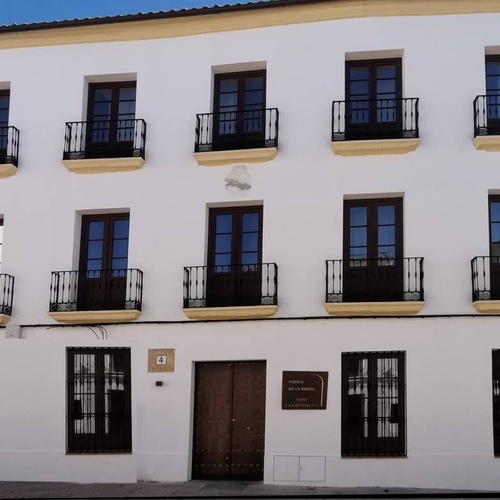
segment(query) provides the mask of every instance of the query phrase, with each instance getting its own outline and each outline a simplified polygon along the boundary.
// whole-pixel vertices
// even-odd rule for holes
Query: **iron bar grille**
[[[279,113],[277,108],[270,108],[266,109],[259,109],[239,111],[227,111],[214,113],[196,114],[196,127],[195,152],[204,152],[226,150],[278,147]]]
[[[390,99],[375,99],[340,101],[333,101],[332,108],[332,141],[381,139],[398,138],[419,138],[419,98],[392,98]]]
[[[474,136],[500,135],[500,94],[498,95],[478,95],[473,102],[474,122]]]
[[[19,131],[16,127],[10,126],[0,127],[0,164],[12,164],[17,167],[18,166],[19,148]]]
[[[140,269],[115,269],[111,270],[67,271],[51,272],[50,300],[49,311],[57,312],[103,310],[141,310],[142,306],[143,274]]]
[[[123,452],[131,452],[131,393],[130,348],[67,348],[67,451],[76,453]]]
[[[491,300],[500,300],[500,256],[476,256],[471,261],[472,293],[472,301]]]
[[[146,122],[141,119],[122,119],[118,120],[107,120],[76,122],[67,122],[66,127],[64,143],[63,160],[71,160],[98,158],[139,157],[145,159],[146,131]]]
[[[210,266],[184,267],[184,308],[220,307],[262,305],[278,305],[278,266],[274,263]]]
[[[394,258],[337,260],[326,260],[326,303],[377,301],[424,301],[424,282],[423,257],[401,258]]]
[[[342,456],[406,456],[405,364],[405,352],[356,352],[342,354],[342,375],[341,446]]]
[[[0,274],[0,314],[12,315],[12,311],[14,288],[14,277],[10,275],[6,274]]]
[[[492,387],[493,409],[493,426],[494,448],[494,456],[500,456],[500,350],[492,350]]]

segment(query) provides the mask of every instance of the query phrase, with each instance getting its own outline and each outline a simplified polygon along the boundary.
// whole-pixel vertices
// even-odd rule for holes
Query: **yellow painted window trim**
[[[75,311],[53,312],[48,313],[51,318],[61,323],[70,324],[92,324],[113,323],[130,322],[138,319],[141,315],[141,311],[135,310],[98,310],[94,311]]]
[[[109,173],[134,171],[142,168],[145,163],[145,159],[138,157],[130,157],[128,158],[107,158],[89,159],[67,160],[62,160],[63,165],[71,172],[79,174],[86,174]]]
[[[416,150],[420,143],[420,138],[412,139],[384,139],[364,140],[342,141],[335,141],[331,143],[331,148],[334,154],[341,156],[356,156],[379,155],[390,155],[405,154]]]
[[[201,320],[213,320],[236,319],[252,319],[265,318],[273,315],[278,311],[278,306],[272,305],[259,305],[257,306],[243,306],[221,307],[199,308],[184,308],[183,311],[186,316],[190,319]]]
[[[396,301],[394,302],[362,302],[350,303],[346,302],[338,303],[325,303],[324,307],[328,314],[335,316],[347,317],[352,316],[401,316],[414,315],[418,314],[423,307],[425,303],[424,301]]]
[[[239,163],[258,163],[270,161],[276,157],[278,150],[275,146],[268,148],[262,148],[235,150],[202,152],[196,152],[193,154],[194,158],[200,166],[210,167],[215,166],[224,166]]]

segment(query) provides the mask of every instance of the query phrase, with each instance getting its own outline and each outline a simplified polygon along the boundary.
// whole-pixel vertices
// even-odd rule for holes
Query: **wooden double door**
[[[233,362],[201,362],[196,364],[192,475],[193,479],[263,480],[265,417],[266,369],[266,361],[235,361]]]

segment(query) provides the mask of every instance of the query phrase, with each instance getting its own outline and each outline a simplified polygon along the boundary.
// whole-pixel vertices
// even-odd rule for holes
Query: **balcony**
[[[196,115],[196,134],[194,158],[200,166],[218,166],[239,163],[257,163],[270,161],[277,155],[278,147],[279,113],[277,108],[199,114]]]
[[[146,122],[141,119],[123,119],[80,122],[67,122],[64,142],[63,163],[70,172],[81,174],[103,173],[132,171],[142,168],[145,162]]]
[[[333,101],[332,108],[332,141],[331,146],[333,153],[342,156],[354,156],[400,154],[404,154],[415,150],[420,143],[418,123],[419,113],[419,98],[404,98],[402,99],[379,99],[340,101]]]
[[[274,263],[257,264],[208,266],[184,267],[184,307],[183,311],[188,318],[204,320],[231,319],[248,319],[263,318],[276,314],[278,305],[278,266]]]
[[[486,151],[500,151],[500,95],[480,95],[475,98],[473,105],[474,113],[474,139],[473,143],[476,149]]]
[[[14,277],[10,275],[6,274],[0,274],[0,325],[4,325],[8,323],[11,319],[13,299],[14,287]]]
[[[487,256],[476,256],[471,261],[472,295],[473,306],[479,313],[489,313],[493,314],[500,313],[500,256],[495,256],[491,257]]]
[[[6,178],[15,175],[17,172],[19,152],[19,131],[16,127],[10,126],[0,127],[0,178]]]
[[[94,324],[128,322],[138,319],[141,314],[142,303],[143,273],[138,269],[116,269],[112,270],[65,271],[52,272],[50,291],[49,315],[56,321],[69,324]]]
[[[424,304],[424,284],[423,257],[416,258],[390,258],[339,260],[326,260],[326,298],[325,309],[331,316],[392,316],[415,315],[421,310]]]

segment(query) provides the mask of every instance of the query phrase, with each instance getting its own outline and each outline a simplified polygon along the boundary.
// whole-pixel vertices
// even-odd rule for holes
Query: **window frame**
[[[67,435],[67,453],[132,453],[131,375],[131,363],[130,348],[110,347],[66,347],[67,362],[66,413]],[[118,354],[122,356],[122,373],[123,395],[119,401],[123,406],[123,413],[118,413],[122,434],[117,436],[110,432],[106,433],[105,426],[112,428],[112,409],[112,388],[106,393],[106,378],[105,355]],[[95,373],[91,373],[94,384],[86,383],[86,388],[93,388],[93,393],[85,391],[75,392],[77,374],[75,369],[77,356],[85,356],[94,355]],[[94,394],[94,412],[88,412],[93,418],[88,425],[94,426],[94,432],[75,432],[76,423],[84,420],[81,403],[77,406],[76,401],[82,401],[82,396]],[[108,413],[106,413],[106,395],[108,395]],[[92,408],[92,402],[88,405]],[[76,399],[77,394],[80,399]]]
[[[375,351],[371,352],[342,352],[341,366],[341,457],[358,457],[362,458],[371,457],[406,457],[406,351]],[[349,363],[353,361],[366,360],[366,419],[360,415],[358,419],[352,416],[353,410],[349,411]],[[392,377],[388,380],[396,380],[396,396],[390,393],[390,398],[387,397],[385,391],[379,396],[379,382],[381,378],[377,376],[378,360],[395,360],[397,364],[397,377]],[[391,403],[389,415],[386,413],[379,416],[380,400],[384,395],[390,401],[393,397],[397,397],[397,403]],[[378,436],[382,424],[385,433],[388,425],[398,424],[396,437],[390,436]],[[361,423],[361,433],[366,433],[366,435],[352,435],[360,430]],[[374,431],[377,435],[373,436]],[[358,421],[361,417],[362,421]]]

